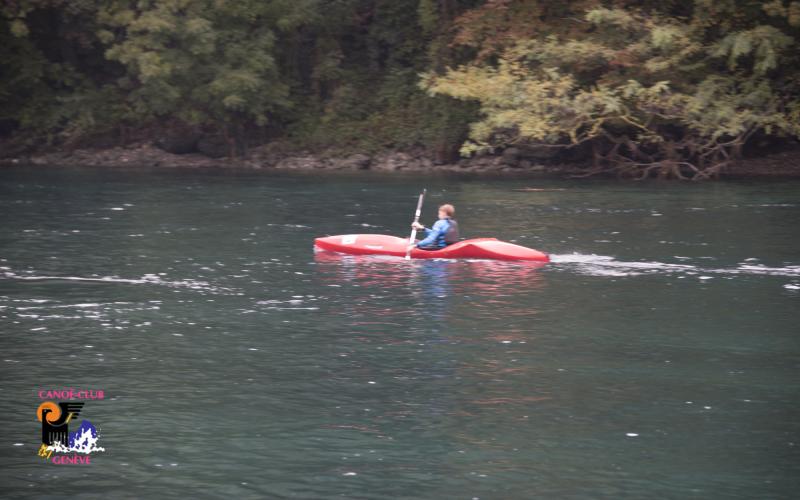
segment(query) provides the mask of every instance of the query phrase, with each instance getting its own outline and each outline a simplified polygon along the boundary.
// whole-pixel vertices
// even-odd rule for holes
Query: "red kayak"
[[[478,238],[461,241],[439,250],[432,251],[415,248],[411,251],[411,257],[421,259],[439,258],[446,259],[489,259],[496,260],[550,262],[548,255],[539,251],[522,246],[498,240],[494,238]],[[388,235],[370,234],[352,234],[323,237],[315,239],[315,248],[320,250],[357,255],[387,255],[401,257],[405,257],[408,244],[408,239]]]

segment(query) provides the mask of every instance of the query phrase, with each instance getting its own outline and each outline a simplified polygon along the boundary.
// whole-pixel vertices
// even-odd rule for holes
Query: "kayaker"
[[[454,218],[455,210],[452,204],[444,204],[439,207],[438,212],[438,220],[430,229],[417,222],[411,225],[418,230],[424,230],[426,234],[424,239],[416,244],[418,248],[426,250],[437,250],[459,241],[459,236],[458,223]]]

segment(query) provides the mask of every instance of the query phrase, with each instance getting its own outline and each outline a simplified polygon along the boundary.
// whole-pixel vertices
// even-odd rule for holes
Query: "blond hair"
[[[444,204],[439,207],[439,211],[441,211],[445,213],[448,217],[454,217],[455,211],[455,209],[453,205],[449,204]]]

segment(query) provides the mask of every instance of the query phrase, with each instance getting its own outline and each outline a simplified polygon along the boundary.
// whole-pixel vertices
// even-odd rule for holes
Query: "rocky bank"
[[[384,172],[448,172],[565,172],[565,167],[547,166],[507,154],[500,156],[486,156],[462,160],[451,164],[436,164],[423,150],[413,151],[386,151],[374,155],[356,154],[342,156],[304,151],[276,152],[267,146],[251,149],[244,158],[212,158],[198,153],[180,154],[169,153],[153,145],[145,143],[132,146],[103,149],[80,149],[69,151],[61,151],[2,159],[2,165],[18,164],[66,166],[121,167],[172,167],[265,169],[299,171],[329,170],[334,171],[353,171],[366,170]]]
[[[514,148],[507,149],[500,155],[488,155],[459,160],[455,163],[441,164],[434,162],[425,150],[387,151],[372,155],[356,154],[342,156],[304,151],[277,151],[269,145],[251,149],[244,158],[214,158],[197,153],[173,154],[147,142],[134,145],[104,149],[82,149],[59,151],[0,159],[0,165],[82,166],[119,168],[124,167],[262,169],[292,171],[358,171],[431,173],[440,172],[491,173],[501,174],[512,173],[548,176],[574,176],[585,172],[586,164],[551,164],[543,155],[531,155]],[[800,147],[763,157],[742,160],[727,169],[726,177],[800,177]]]

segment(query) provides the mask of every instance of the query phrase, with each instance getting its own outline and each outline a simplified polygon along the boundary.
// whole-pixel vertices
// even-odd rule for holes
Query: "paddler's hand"
[[[416,245],[414,244],[407,246],[407,252],[409,252],[416,248]]]
[[[418,222],[413,222],[411,226],[413,229],[422,230],[423,230],[425,226]]]

